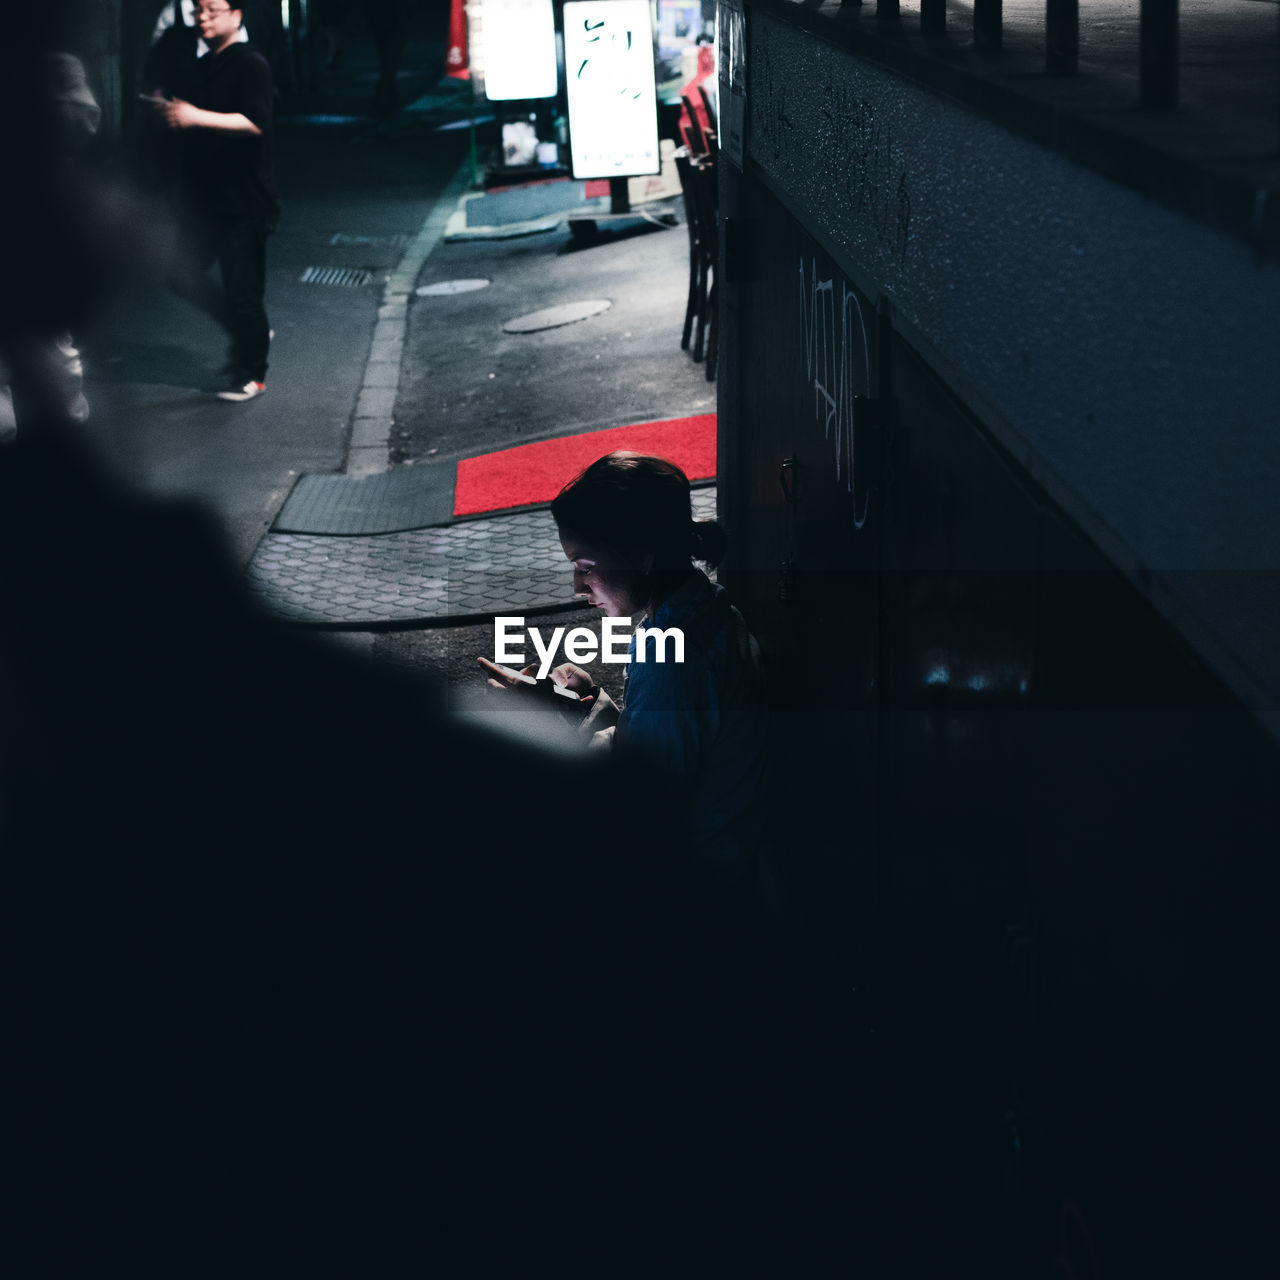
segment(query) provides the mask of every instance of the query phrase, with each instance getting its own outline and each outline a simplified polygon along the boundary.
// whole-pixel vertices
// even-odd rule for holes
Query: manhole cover
[[[373,278],[373,273],[365,269],[329,267],[308,267],[300,277],[301,283],[346,287],[360,287],[368,284]]]
[[[488,286],[491,282],[487,279],[477,278],[466,278],[462,279],[442,281],[419,287],[415,291],[418,296],[430,297],[460,294],[478,290]]]
[[[601,313],[610,308],[611,302],[607,300],[587,300],[569,303],[527,314],[505,322],[502,327],[504,332],[513,333],[532,332],[566,325]]]

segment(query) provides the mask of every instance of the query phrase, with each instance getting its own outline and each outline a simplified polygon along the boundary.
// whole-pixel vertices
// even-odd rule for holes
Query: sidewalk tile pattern
[[[277,618],[298,624],[353,629],[362,627],[514,614],[573,606],[571,578],[549,510],[541,509],[455,523],[447,526],[376,536],[338,537],[268,533],[260,543],[246,571],[247,586],[264,607]],[[715,517],[715,488],[709,487],[694,490],[694,518]]]

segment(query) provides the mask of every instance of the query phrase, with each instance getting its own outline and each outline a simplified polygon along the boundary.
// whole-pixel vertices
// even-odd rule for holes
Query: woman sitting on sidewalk
[[[617,451],[599,459],[563,488],[551,506],[566,556],[573,565],[575,593],[613,618],[643,615],[642,627],[684,632],[683,661],[655,661],[652,650],[638,658],[633,635],[620,707],[582,667],[566,662],[550,672],[553,682],[579,694],[585,715],[581,731],[598,744],[642,758],[688,790],[692,843],[697,854],[745,886],[763,839],[767,804],[765,695],[756,646],[740,614],[693,561],[717,564],[724,552],[724,535],[715,521],[693,521],[689,481],[679,468],[665,459]],[[515,687],[501,669],[481,658],[495,687]],[[655,836],[661,838],[661,817],[655,817]],[[639,810],[660,813],[656,805]]]

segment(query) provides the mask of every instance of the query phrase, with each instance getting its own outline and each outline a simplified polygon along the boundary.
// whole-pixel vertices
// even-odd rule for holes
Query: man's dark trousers
[[[265,382],[269,344],[269,324],[264,304],[265,284],[265,246],[269,227],[264,219],[238,215],[187,220],[181,237],[185,262],[172,280],[175,290],[213,317],[230,336],[229,369],[234,380]],[[223,286],[219,290],[207,270],[215,259],[219,265]]]

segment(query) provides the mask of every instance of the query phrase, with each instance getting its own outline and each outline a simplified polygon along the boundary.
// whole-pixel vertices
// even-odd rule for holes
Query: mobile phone
[[[541,692],[549,692],[572,701],[580,701],[579,694],[563,686],[557,684],[548,677],[540,680],[533,676],[527,675],[514,669],[497,664],[493,664],[504,677],[513,681],[537,687]]]

